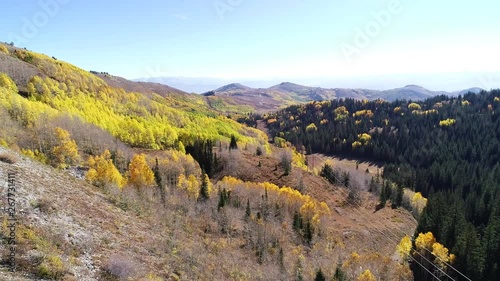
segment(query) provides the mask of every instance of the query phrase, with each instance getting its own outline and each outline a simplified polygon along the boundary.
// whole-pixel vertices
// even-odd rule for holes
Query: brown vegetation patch
[[[16,157],[10,154],[6,153],[1,153],[0,156],[0,161],[9,164],[13,164],[17,162],[17,161]]]

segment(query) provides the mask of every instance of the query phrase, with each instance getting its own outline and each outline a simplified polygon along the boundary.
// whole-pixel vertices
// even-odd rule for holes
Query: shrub
[[[281,165],[284,170],[284,176],[289,175],[292,169],[292,157],[293,157],[290,151],[286,150],[285,150],[281,156]]]
[[[123,256],[119,256],[115,255],[115,256],[110,257],[106,264],[104,265],[103,270],[103,275],[102,273],[103,280],[125,280],[134,279],[137,273],[136,264],[129,259]]]
[[[36,201],[33,205],[33,208],[41,210],[39,211],[46,214],[50,214],[56,211],[56,207],[52,200],[46,197],[43,197]]]
[[[49,163],[49,159],[48,158],[45,154],[41,152],[36,149],[34,151],[29,149],[21,149],[21,152],[28,157],[32,159],[40,162],[44,164],[48,164]]]
[[[16,163],[16,159],[15,156],[5,153],[2,153],[1,155],[0,153],[0,161],[8,164],[12,164]]]
[[[262,147],[258,146],[256,150],[256,154],[257,156],[261,156],[263,153]]]
[[[9,50],[7,49],[8,48],[2,45],[0,45],[0,53],[2,53],[9,54]]]
[[[358,187],[356,186],[357,187],[353,187],[349,188],[349,191],[347,199],[348,203],[355,206],[359,206],[361,203],[361,196]]]
[[[59,256],[51,255],[48,256],[48,257],[44,259],[42,263],[38,266],[38,276],[42,278],[57,280],[61,279],[65,274],[66,270],[63,262]]]

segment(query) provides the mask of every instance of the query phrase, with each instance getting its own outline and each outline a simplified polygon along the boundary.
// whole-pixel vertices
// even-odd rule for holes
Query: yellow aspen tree
[[[412,247],[412,243],[411,238],[407,235],[405,235],[397,246],[397,251],[405,263],[407,261],[411,251]]]
[[[439,126],[443,127],[447,127],[455,124],[457,120],[453,119],[448,118],[448,119],[440,121],[439,124]]]
[[[179,141],[177,145],[177,150],[185,154],[186,152],[184,144],[180,141]]]
[[[186,178],[184,174],[185,173],[181,173],[178,178],[177,181],[177,188],[183,190],[187,190],[189,183]]]
[[[346,119],[349,114],[349,112],[344,105],[340,107],[336,108],[334,111],[336,118],[335,116],[335,120],[341,120]]]
[[[113,163],[109,150],[105,150],[100,156],[90,156],[87,162],[90,168],[86,175],[86,179],[93,184],[97,186],[104,186],[107,184],[114,184],[121,188],[125,184],[125,180],[120,173]]]
[[[447,263],[451,263],[455,260],[455,255],[453,254],[448,255],[448,250],[445,246],[440,243],[437,242],[432,245],[432,253],[436,258],[434,262],[436,264],[442,268],[443,269],[445,269]]]
[[[373,274],[372,274],[370,270],[366,269],[359,277],[358,275],[357,281],[375,281],[377,280]]]
[[[356,141],[352,143],[352,148],[355,149],[362,146],[362,143],[358,141]]]
[[[313,132],[318,130],[316,125],[313,123],[309,124],[306,128],[306,132]]]
[[[65,168],[75,163],[79,160],[80,156],[78,151],[78,147],[75,141],[71,139],[69,132],[57,126],[54,131],[57,139],[58,145],[52,149],[52,153],[54,157],[54,164],[59,168]]]
[[[314,216],[316,209],[316,205],[314,201],[309,198],[307,198],[305,202],[301,207],[300,209],[300,213],[304,219],[310,219]]]
[[[195,176],[191,174],[188,178],[187,181],[188,183],[186,193],[187,191],[188,196],[193,198],[196,200],[198,199],[200,187],[200,184],[198,180]]]
[[[364,145],[366,144],[371,140],[371,136],[369,134],[365,133],[358,135],[359,141],[362,142],[360,143]]]
[[[319,214],[322,215],[327,215],[331,214],[331,211],[327,204],[325,202],[321,202],[319,208]]]
[[[157,150],[160,149],[159,145],[157,144],[152,130],[150,129],[145,129],[145,130],[142,134],[142,138],[143,146],[146,147]]]
[[[27,86],[28,92],[31,96],[35,96],[37,93],[37,91],[35,85],[31,82],[29,82]]]
[[[0,52],[5,54],[9,54],[9,50],[4,45],[0,45]]]
[[[418,213],[420,213],[424,210],[423,209],[427,204],[427,200],[425,197],[424,198],[420,192],[416,192],[418,193],[415,193],[411,200],[411,204],[413,209],[416,209]]]
[[[360,266],[361,256],[356,252],[352,252],[349,256],[347,260],[342,264],[342,266],[344,269],[349,271],[352,272],[351,277],[352,275],[352,279],[354,279],[354,270],[358,268]]]
[[[128,175],[129,183],[138,188],[146,185],[150,185],[154,183],[154,173],[148,165],[146,159],[146,154],[136,154],[133,158],[129,165]]]
[[[415,241],[415,245],[418,251],[419,250],[426,249],[430,251],[431,249],[432,251],[432,245],[437,242],[432,233],[433,232],[428,232],[424,234],[423,233],[419,233],[419,234]]]
[[[18,91],[18,89],[15,83],[8,75],[4,73],[0,73],[0,87],[3,87],[8,89],[13,92],[17,93]]]
[[[415,103],[411,103],[408,105],[408,109],[413,110],[421,110],[421,106],[419,104]]]

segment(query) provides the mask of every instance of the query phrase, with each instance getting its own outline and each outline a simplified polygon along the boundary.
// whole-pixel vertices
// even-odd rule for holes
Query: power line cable
[[[472,281],[472,280],[452,266],[448,263],[443,260],[438,256],[433,253],[426,248],[424,246],[424,249],[440,260],[459,274],[468,280],[468,281]],[[453,278],[446,273],[439,267],[424,257],[417,251],[415,249],[415,252],[426,260],[431,264],[437,269],[443,273],[451,279],[454,280]],[[356,208],[354,208],[357,212],[361,214],[358,209],[351,202],[347,201],[346,201],[348,204]],[[386,228],[393,236],[394,234],[396,238],[398,238],[397,234],[396,234],[387,227]],[[341,182],[338,177],[334,174],[332,174],[336,181],[340,183]],[[412,237],[413,236],[409,235],[403,231],[404,234],[410,236],[408,237]],[[390,222],[393,226],[397,226],[394,223]],[[359,203],[357,207],[361,207]],[[379,231],[383,236],[383,234],[379,229]],[[339,187],[339,190],[342,194],[342,192]],[[399,244],[396,241],[396,245]],[[370,225],[374,226],[373,224]],[[314,160],[314,155],[313,158]]]

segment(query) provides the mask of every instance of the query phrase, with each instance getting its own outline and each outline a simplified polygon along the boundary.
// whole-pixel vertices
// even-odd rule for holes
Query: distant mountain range
[[[439,95],[447,95],[451,96],[462,95],[468,92],[478,93],[483,90],[480,88],[472,88],[454,92],[438,91],[431,91],[420,86],[414,85],[410,85],[400,88],[382,91],[378,90],[342,88],[326,88],[305,86],[288,82],[284,82],[268,88],[255,88],[237,83],[232,83],[202,94],[203,98],[207,101],[207,105],[211,108],[222,112],[233,113],[257,112],[262,113],[276,110],[294,104],[303,103],[311,101],[321,101],[342,98],[367,99],[369,100],[382,99],[389,101],[398,99],[417,100],[421,100]],[[199,94],[190,94],[166,84],[155,82],[142,82],[129,80],[115,76],[100,74],[96,74],[102,79],[107,82],[110,86],[122,88],[128,91],[147,93],[157,93],[163,96],[172,96],[174,101],[175,99],[190,100],[200,98]]]
[[[393,101],[398,99],[417,100],[421,100],[439,95],[447,95],[451,96],[463,94],[469,92],[479,93],[482,89],[480,88],[472,88],[454,92],[436,91],[432,91],[416,85],[408,85],[404,87],[384,91],[365,89],[333,88],[309,87],[288,82],[284,82],[268,88],[253,88],[237,83],[233,83],[202,94],[207,97],[216,97],[233,101],[230,103],[252,107],[257,111],[266,111],[275,110],[288,105],[312,101],[320,101],[341,98],[368,99],[368,100],[383,99],[389,101]]]
[[[257,112],[262,113],[276,110],[294,104],[312,101],[321,101],[342,98],[366,99],[370,100],[381,99],[392,101],[398,99],[421,100],[439,95],[447,95],[451,96],[462,95],[468,92],[479,93],[482,89],[476,87],[453,92],[439,91],[432,91],[417,85],[408,85],[404,87],[387,90],[375,90],[359,88],[328,88],[305,86],[289,82],[283,82],[267,88],[254,87],[236,83],[232,83],[216,88],[225,80],[210,78],[201,78],[193,80],[192,78],[157,78],[143,79],[132,81],[114,76],[98,75],[113,87],[121,87],[129,91],[142,92],[155,92],[162,95],[174,93],[186,99],[192,95],[193,99],[198,94],[189,94],[179,89],[187,88],[200,90],[205,89],[211,85],[216,90],[206,91],[202,94],[210,107],[221,112],[234,113]],[[263,84],[258,81],[245,81],[253,85]],[[195,91],[200,93],[203,91]]]

